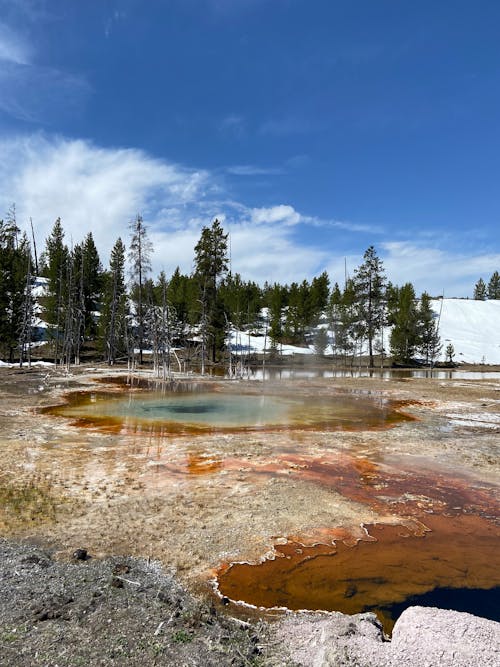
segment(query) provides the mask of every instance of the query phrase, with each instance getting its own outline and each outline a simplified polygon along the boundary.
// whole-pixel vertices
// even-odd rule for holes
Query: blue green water
[[[136,418],[148,421],[176,422],[221,427],[262,426],[286,421],[292,405],[289,401],[268,396],[221,395],[210,393],[197,393],[199,394],[155,395],[95,403],[91,412],[95,416],[99,416]],[[89,414],[89,406],[84,410]]]
[[[87,423],[116,428],[120,424],[127,428],[178,432],[186,430],[218,430],[278,428],[298,428],[330,430],[381,428],[409,418],[394,410],[393,406],[384,399],[353,394],[313,395],[264,393],[260,394],[206,390],[200,390],[196,387],[185,387],[175,391],[132,391],[119,395],[108,393],[75,393],[67,405],[52,410],[58,414]]]

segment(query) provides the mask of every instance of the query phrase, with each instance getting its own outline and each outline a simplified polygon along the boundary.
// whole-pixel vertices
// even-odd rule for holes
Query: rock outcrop
[[[296,615],[285,618],[277,630],[278,635],[290,652],[290,663],[306,667],[496,667],[500,664],[500,623],[465,613],[427,607],[411,607],[405,610],[395,625],[391,641],[387,640],[375,615],[370,613],[347,616],[335,613],[322,615],[314,614]]]

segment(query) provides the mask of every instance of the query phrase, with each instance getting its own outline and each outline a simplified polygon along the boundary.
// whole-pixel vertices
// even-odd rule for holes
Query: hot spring
[[[491,520],[499,511],[492,486],[470,482],[470,478],[440,467],[437,457],[420,459],[411,452],[399,457],[398,436],[392,438],[393,453],[384,454],[389,428],[416,420],[402,411],[406,404],[369,391],[337,391],[333,386],[310,383],[262,384],[183,382],[166,385],[144,383],[132,388],[123,380],[113,381],[120,389],[68,393],[66,403],[43,411],[70,420],[73,425],[93,430],[94,443],[103,447],[95,431],[115,437],[112,455],[94,476],[100,480],[114,467],[120,477],[128,446],[132,452],[127,471],[137,471],[142,495],[154,493],[156,498],[169,498],[169,494],[211,491],[217,508],[228,496],[246,498],[267,489],[266,480],[280,480],[281,512],[287,513],[289,492],[301,497],[301,529],[274,546],[274,558],[252,563],[225,561],[215,572],[219,594],[257,608],[320,609],[353,613],[375,610],[388,630],[401,611],[410,604],[433,604],[492,616],[499,588],[498,529]],[[360,510],[367,507],[381,517],[392,517],[393,522],[369,525],[366,539],[359,536],[359,522],[340,527],[325,511],[324,535],[317,539],[307,540],[307,521],[320,490],[338,496]],[[94,455],[104,460],[105,452],[95,453],[91,447],[75,452],[75,465],[90,472]],[[217,520],[201,519],[201,530],[221,531],[220,515]],[[425,528],[421,532],[407,529],[406,518]],[[380,430],[380,437],[366,437],[358,432]],[[451,434],[447,426],[438,432],[443,441]],[[201,515],[206,511],[203,500],[198,506]],[[418,432],[425,439],[425,423]],[[232,509],[221,518],[231,516]]]
[[[266,392],[256,393],[216,391],[211,387],[189,383],[175,385],[175,390],[165,391],[132,391],[118,395],[106,392],[77,392],[70,394],[66,405],[49,408],[48,412],[75,420],[80,425],[95,425],[102,428],[132,432],[144,431],[162,435],[184,433],[198,433],[217,431],[302,429],[323,430],[352,430],[384,428],[411,418],[398,411],[398,405],[380,397],[372,397],[361,394],[337,393],[330,395],[291,394]]]

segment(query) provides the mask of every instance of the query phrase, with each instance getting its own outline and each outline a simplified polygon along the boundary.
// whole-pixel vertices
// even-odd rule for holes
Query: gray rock
[[[411,607],[405,610],[395,625],[389,652],[391,659],[390,665],[410,665],[450,667],[500,667],[500,623],[461,612],[434,608]]]
[[[278,637],[288,649],[289,661],[282,664],[293,664],[307,667],[500,667],[500,623],[464,613],[434,608],[410,607],[401,616],[395,624],[391,642],[387,640],[374,614],[362,614],[347,616],[337,613],[327,614],[310,614],[290,616],[283,620],[277,630]]]

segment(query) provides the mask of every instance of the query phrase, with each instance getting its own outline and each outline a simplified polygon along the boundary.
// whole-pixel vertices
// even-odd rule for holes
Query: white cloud
[[[278,205],[273,207],[261,208],[254,208],[250,210],[251,220],[254,223],[259,225],[266,224],[274,224],[279,223],[285,225],[295,225],[304,220],[304,219],[291,205]]]
[[[387,273],[395,284],[413,283],[418,293],[425,291],[437,296],[444,292],[445,296],[451,297],[472,295],[474,285],[481,276],[487,280],[500,265],[500,253],[492,253],[484,255],[444,250],[434,247],[419,246],[411,242],[389,242],[382,244],[384,265]]]
[[[102,252],[107,253],[118,236],[128,237],[128,223],[140,211],[152,228],[158,225],[161,214],[161,225],[175,228],[181,224],[185,207],[195,201],[202,200],[210,186],[206,172],[185,169],[152,158],[140,151],[131,149],[102,149],[82,140],[50,139],[41,135],[0,141],[0,153],[5,157],[0,164],[0,174],[3,184],[1,205],[4,211],[12,201],[16,202],[19,221],[22,225],[32,215],[39,239],[46,239],[55,219],[60,216],[68,236],[77,243],[87,230],[92,232]],[[161,212],[169,213],[165,219]]]
[[[19,225],[26,229],[32,216],[40,251],[56,219],[61,216],[67,244],[80,242],[88,231],[92,231],[103,262],[107,263],[110,249],[120,235],[127,245],[130,233],[128,225],[137,213],[142,213],[154,246],[153,267],[155,273],[163,269],[169,275],[178,264],[184,273],[192,270],[194,249],[202,227],[217,217],[231,235],[233,270],[241,273],[245,279],[289,282],[313,273],[324,258],[323,253],[313,248],[306,249],[292,237],[294,225],[307,219],[287,204],[264,208],[249,208],[240,202],[219,197],[223,193],[215,175],[207,171],[190,169],[154,158],[139,150],[118,148],[101,148],[89,142],[37,134],[31,136],[0,140],[0,176],[3,186],[0,196],[0,211],[5,211],[15,201]]]
[[[325,251],[296,242],[289,235],[290,228],[279,225],[260,226],[256,232],[255,225],[250,222],[244,222],[231,229],[231,245],[233,270],[238,272],[246,279],[252,279],[262,284],[267,280],[269,282],[290,283],[294,281],[301,281],[318,273],[318,266],[324,266],[327,258]]]
[[[6,25],[0,22],[0,67],[2,66],[1,61],[13,63],[20,65],[26,65],[30,62],[31,56],[31,49],[23,38]]]

